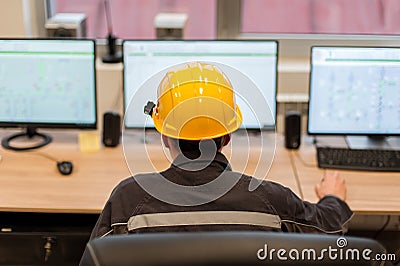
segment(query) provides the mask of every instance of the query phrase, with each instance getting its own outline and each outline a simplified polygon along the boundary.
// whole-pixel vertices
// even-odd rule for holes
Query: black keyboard
[[[400,150],[391,150],[369,149],[352,149],[344,148],[322,147],[317,147],[317,155],[318,167],[324,168],[356,170],[375,171],[400,171]]]

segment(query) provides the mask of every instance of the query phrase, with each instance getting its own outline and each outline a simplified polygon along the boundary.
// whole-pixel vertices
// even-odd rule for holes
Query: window
[[[240,31],[243,33],[309,33],[344,34],[400,34],[400,1],[396,0],[241,0],[241,27]]]
[[[216,39],[216,0],[113,0],[109,0],[114,35],[121,39],[156,39],[155,31],[153,24],[154,17],[159,13],[165,12],[170,13],[186,13],[188,18],[184,35],[185,39]],[[104,0],[50,0],[48,9],[54,14],[57,13],[85,13],[87,17],[87,38],[105,38],[107,35],[106,17]]]
[[[400,34],[400,1],[396,0],[200,0],[109,0],[114,34],[121,39],[156,39],[153,23],[154,17],[160,12],[179,13],[186,13],[188,18],[184,39],[201,39],[234,38],[243,33],[247,34],[262,33],[299,33],[311,34],[315,33],[332,34],[372,34],[393,35]],[[105,15],[104,0],[47,0],[49,13],[85,13],[87,17],[87,38],[104,38],[108,35]]]

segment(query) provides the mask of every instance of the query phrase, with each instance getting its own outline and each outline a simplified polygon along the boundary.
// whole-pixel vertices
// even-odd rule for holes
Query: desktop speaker
[[[294,111],[290,111],[286,113],[285,118],[285,147],[289,149],[298,149],[300,145],[301,141],[301,116],[300,112]]]
[[[118,145],[120,141],[121,131],[121,118],[119,114],[112,112],[106,112],[103,117],[103,140],[102,138],[103,144],[107,147],[114,147]]]

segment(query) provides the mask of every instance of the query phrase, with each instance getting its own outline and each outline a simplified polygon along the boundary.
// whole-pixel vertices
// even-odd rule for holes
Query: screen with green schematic
[[[186,62],[193,61],[209,62],[219,66],[230,80],[236,93],[236,101],[243,113],[243,123],[242,128],[253,129],[268,129],[275,128],[276,112],[278,42],[273,40],[176,40],[124,40],[123,45],[124,76],[123,80],[124,86],[125,128],[155,127],[153,123],[143,112],[143,106],[149,101],[157,102],[157,86],[169,67]],[[152,77],[154,82],[148,81]]]
[[[7,126],[24,127],[28,126],[54,128],[62,127],[79,128],[96,128],[96,84],[95,61],[95,40],[20,39],[0,39],[0,126]]]
[[[308,132],[312,134],[349,135],[400,135],[400,47],[386,47],[314,46],[311,50],[311,63],[309,97]]]

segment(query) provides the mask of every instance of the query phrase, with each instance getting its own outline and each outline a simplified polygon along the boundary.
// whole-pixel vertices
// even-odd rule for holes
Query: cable
[[[299,159],[302,164],[306,167],[314,168],[317,167],[317,164],[309,163],[305,162],[298,152],[293,151],[298,159]]]
[[[39,152],[35,152],[31,151],[33,152],[29,152],[35,155],[38,155],[53,161],[57,162],[60,160],[58,160],[54,157],[50,155],[43,153]]]
[[[388,214],[386,222],[384,224],[381,229],[379,229],[376,233],[373,238],[376,239],[377,239],[378,236],[385,230],[389,223],[391,219],[391,216],[389,215]]]
[[[59,172],[63,175],[68,175],[72,173],[73,169],[73,163],[69,161],[60,161],[58,160],[54,157],[47,154],[38,152],[35,152],[32,154],[37,155],[38,155],[48,159],[56,162],[57,168]]]
[[[46,154],[45,153],[32,150],[24,150],[23,153],[35,155],[39,155],[40,156],[56,162],[60,161],[58,160],[54,157],[50,155]],[[10,153],[18,152],[20,151],[8,150],[4,150],[5,152]],[[0,162],[4,159],[0,154]]]
[[[117,94],[114,100],[114,101],[111,106],[112,110],[119,110],[119,107],[121,103],[121,100],[124,99],[123,90],[123,85],[119,84]],[[123,102],[122,101],[123,109],[125,108],[125,103]]]
[[[29,154],[36,155],[40,156],[55,162],[58,170],[62,175],[68,175],[72,173],[74,166],[73,168],[73,163],[69,161],[61,161],[54,157],[48,154],[40,152],[27,150],[26,152]],[[1,159],[0,162],[1,164]]]
[[[304,196],[302,191],[301,184],[299,178],[299,176],[297,170],[292,153],[294,151],[290,151],[289,154],[290,160],[294,175],[295,175],[296,182],[299,192],[301,200],[302,199],[304,199]]]

